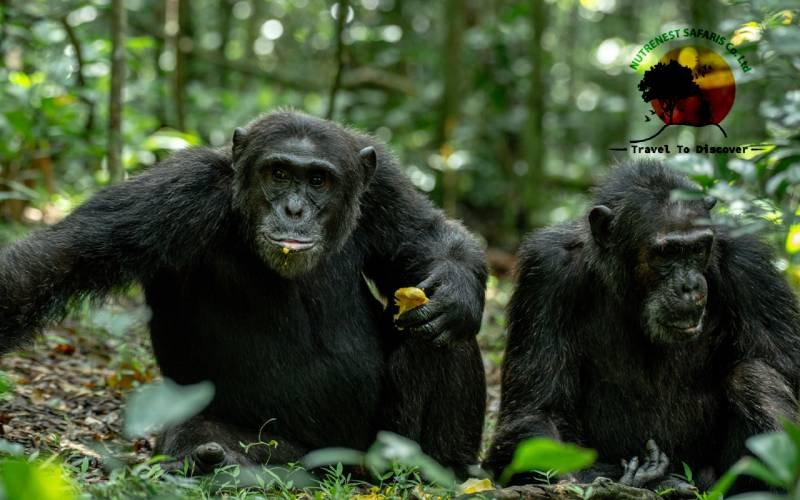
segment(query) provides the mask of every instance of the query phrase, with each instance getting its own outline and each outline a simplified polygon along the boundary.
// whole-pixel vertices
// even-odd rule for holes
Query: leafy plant
[[[797,498],[800,493],[800,426],[786,419],[783,423],[783,431],[762,434],[751,437],[746,442],[746,446],[754,456],[741,458],[727,471],[707,494],[707,498],[720,500],[740,476],[746,476],[754,478],[784,493],[782,494],[765,492],[736,495],[730,499],[764,499]]]
[[[202,382],[194,385],[182,386],[175,383],[167,378],[161,382],[147,385],[133,393],[129,398],[125,410],[124,435],[131,437],[142,436],[159,428],[178,424],[187,420],[198,413],[210,403],[214,394],[214,386],[209,382]]]
[[[500,477],[500,483],[506,483],[515,474],[532,471],[551,471],[556,474],[564,474],[581,470],[586,468],[593,464],[597,457],[597,451],[580,447],[570,443],[564,443],[547,438],[538,437],[529,439],[519,444],[515,451],[511,462],[502,473]]]
[[[452,471],[444,467],[427,455],[423,453],[419,445],[413,441],[392,432],[383,431],[378,433],[376,441],[366,453],[346,448],[329,448],[315,451],[308,454],[303,460],[303,465],[307,468],[312,469],[327,465],[341,464],[363,466],[378,476],[397,465],[416,469],[427,480],[440,485],[452,488],[456,483],[456,478]]]

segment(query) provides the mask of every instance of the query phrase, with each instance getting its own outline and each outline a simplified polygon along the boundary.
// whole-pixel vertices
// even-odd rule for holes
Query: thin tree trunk
[[[84,137],[89,138],[92,132],[95,117],[94,108],[94,101],[88,98],[85,94],[87,88],[87,84],[84,73],[85,64],[83,56],[83,50],[80,40],[72,26],[70,25],[66,16],[61,18],[61,23],[67,33],[70,43],[73,48],[77,65],[76,76],[77,84],[81,91],[80,100],[87,106],[87,116],[83,133]]]
[[[245,49],[246,61],[253,61],[252,67],[256,68],[258,59],[254,49],[254,45],[258,37],[260,27],[263,20],[262,15],[262,2],[259,0],[250,0],[251,10],[251,15],[247,20],[245,36]],[[253,75],[249,73],[241,73],[240,78],[239,89],[243,91],[249,88],[253,79]]]
[[[166,96],[168,95],[166,74],[162,66],[161,57],[169,50],[166,43],[166,38],[164,30],[165,26],[165,4],[160,2],[154,6],[153,13],[154,22],[157,27],[157,33],[150,34],[155,41],[155,47],[153,55],[153,61],[156,78],[153,87],[156,94],[158,104],[155,113],[159,123],[157,128],[162,128],[168,126],[170,122],[169,117],[170,110],[168,105]]]
[[[185,122],[184,93],[184,64],[182,52],[180,48],[181,26],[181,21],[180,17],[182,0],[166,0],[165,7],[165,31],[167,51],[172,59],[174,64],[171,76],[172,97],[174,104],[174,126],[180,130],[184,130]]]
[[[524,136],[525,152],[528,168],[525,180],[523,203],[526,207],[521,208],[519,220],[519,229],[527,230],[529,225],[528,214],[540,204],[543,191],[545,156],[543,131],[544,97],[546,87],[544,79],[544,52],[541,45],[542,34],[547,23],[547,6],[543,0],[530,0],[531,6],[531,26],[533,32],[530,41],[529,54],[532,70],[528,102],[528,120]]]
[[[226,58],[225,52],[230,38],[232,11],[233,6],[231,0],[221,0],[219,4],[219,11],[218,16],[220,20],[220,44],[218,50],[219,58],[223,60]],[[229,73],[225,71],[216,72],[219,85],[224,88],[227,87],[229,78]]]
[[[116,183],[122,181],[124,177],[124,167],[122,163],[122,118],[123,106],[122,97],[126,70],[125,49],[125,36],[127,21],[124,0],[112,0],[111,15],[112,42],[111,73],[111,84],[109,106],[108,164],[111,183]]]
[[[443,157],[448,158],[454,150],[450,144],[452,133],[456,127],[459,119],[459,109],[461,98],[462,74],[462,53],[463,35],[465,23],[465,7],[462,0],[446,0],[443,4],[443,16],[447,23],[444,43],[442,47],[443,75],[443,91],[436,140]],[[448,215],[455,217],[457,212],[458,184],[458,178],[457,171],[445,164],[443,174],[442,197],[442,205]]]
[[[330,91],[328,105],[328,109],[326,115],[328,119],[334,118],[336,97],[341,85],[341,81],[344,64],[344,48],[343,37],[347,21],[349,6],[349,0],[338,0],[337,16],[335,29],[336,61],[336,69],[334,79]]]

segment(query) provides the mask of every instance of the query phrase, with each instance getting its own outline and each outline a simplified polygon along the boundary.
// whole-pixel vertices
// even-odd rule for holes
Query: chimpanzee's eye
[[[272,177],[277,181],[285,181],[289,180],[289,173],[286,168],[277,166],[272,168]]]
[[[326,174],[322,172],[317,172],[312,174],[309,178],[309,184],[313,187],[321,187],[325,185],[326,181]]]

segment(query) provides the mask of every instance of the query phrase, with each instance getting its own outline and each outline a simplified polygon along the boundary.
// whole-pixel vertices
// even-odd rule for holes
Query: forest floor
[[[63,461],[82,491],[89,487],[93,494],[114,497],[108,482],[132,475],[109,474],[113,467],[146,464],[152,453],[153,439],[128,440],[121,433],[126,394],[133,388],[158,378],[159,374],[153,358],[146,327],[148,311],[142,302],[140,293],[135,291],[126,296],[95,306],[85,305],[71,314],[60,324],[48,329],[27,349],[4,356],[0,361],[0,370],[10,388],[0,403],[0,439],[24,447],[25,456],[56,457]],[[500,394],[500,365],[504,343],[504,309],[510,294],[510,283],[492,278],[487,291],[487,305],[483,327],[479,336],[486,371],[488,403],[484,449],[494,427]],[[363,492],[364,486],[357,485],[352,489],[341,490],[353,493]],[[154,475],[146,465],[135,473]]]

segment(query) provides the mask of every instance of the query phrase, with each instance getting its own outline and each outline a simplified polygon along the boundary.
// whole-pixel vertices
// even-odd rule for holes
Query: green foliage
[[[442,486],[449,487],[455,487],[455,477],[451,471],[445,468],[433,459],[422,452],[418,444],[402,436],[386,431],[378,432],[376,441],[366,453],[344,448],[331,448],[314,451],[308,454],[303,460],[303,464],[306,468],[311,469],[331,464],[337,464],[356,465],[365,467],[377,476],[392,470],[397,466],[414,469],[425,479]]]
[[[69,500],[76,497],[74,486],[66,477],[61,467],[49,462],[31,461],[20,458],[5,458],[0,461],[0,497],[9,500]]]
[[[754,456],[741,458],[727,471],[705,496],[710,499],[721,499],[740,476],[750,476],[779,491],[785,492],[785,494],[769,493],[750,493],[729,497],[733,499],[761,499],[796,498],[800,493],[800,446],[800,426],[793,422],[785,420],[783,424],[784,431],[768,433],[754,436],[747,440],[746,446]]]
[[[125,417],[124,434],[130,437],[142,436],[157,429],[182,423],[197,414],[211,402],[214,392],[213,384],[206,382],[185,386],[178,385],[170,380],[166,379],[161,382],[147,385],[134,392],[128,399],[125,410]]]
[[[455,212],[490,245],[513,249],[532,226],[564,221],[585,209],[586,191],[614,159],[607,149],[651,131],[641,115],[650,111],[635,90],[642,76],[628,71],[628,54],[666,25],[692,25],[739,37],[739,54],[745,54],[755,70],[738,79],[736,102],[724,124],[732,143],[764,144],[763,149],[736,155],[679,155],[669,158],[701,184],[703,193],[679,193],[675,196],[716,195],[722,202],[718,214],[746,231],[763,231],[782,255],[779,264],[800,284],[800,97],[796,78],[800,60],[800,12],[793,3],[780,0],[720,3],[694,10],[675,0],[665,0],[646,10],[633,1],[481,2],[431,2],[424,0],[365,0],[349,2],[353,11],[343,34],[344,66],[332,117],[373,132],[392,146],[413,183],[439,204],[455,199]],[[336,31],[330,1],[185,0],[178,24],[178,49],[166,38],[163,0],[125,1],[129,22],[125,48],[128,64],[124,96],[124,165],[129,174],[145,168],[176,150],[200,144],[227,148],[233,128],[274,107],[290,105],[321,116],[326,112],[336,68]],[[110,52],[107,0],[28,1],[0,4],[0,135],[0,217],[0,243],[11,241],[28,231],[27,223],[53,223],[109,181],[105,168]],[[366,455],[334,450],[317,456],[319,463],[369,463],[380,471],[386,487],[410,495],[425,477],[440,484],[452,484],[452,476],[422,454],[416,445],[387,434]],[[120,380],[143,381],[152,361],[130,333],[144,328],[147,312],[130,316],[107,304],[99,313],[81,309],[79,330],[112,345]],[[108,497],[147,496],[207,498],[219,489],[217,483],[162,476],[156,464],[117,468],[107,482],[83,486],[89,494]],[[165,419],[180,420],[197,411],[210,395],[206,387],[176,406],[168,386],[158,386],[130,401],[128,431],[138,433]],[[589,461],[589,452],[546,443],[524,447],[516,464],[521,470],[564,471]],[[236,469],[231,485],[224,494],[239,497],[272,495],[294,498],[298,483],[270,469],[255,475]],[[494,282],[487,293],[497,294],[496,311],[488,309],[479,341],[491,350],[489,363],[499,364],[506,322],[500,306],[508,300],[510,284]],[[318,488],[308,490],[309,497],[348,496],[364,489],[348,479],[342,468],[334,465]],[[788,468],[763,460],[739,466],[742,472],[761,474],[784,485]],[[714,143],[718,134],[669,126],[667,142]],[[445,34],[459,18],[464,24],[460,44],[443,44]],[[458,80],[454,86],[443,67],[460,50]],[[440,112],[451,87],[458,93],[452,116]],[[21,450],[0,441],[0,452],[16,456]],[[531,155],[531,141],[541,141],[542,159]],[[771,449],[781,444],[767,440],[760,445]],[[175,407],[180,410],[168,415],[154,414]],[[542,134],[531,124],[541,117]],[[281,34],[266,27],[279,23]]]
[[[556,474],[566,474],[584,469],[592,465],[597,457],[597,451],[586,449],[570,443],[564,443],[547,438],[532,438],[520,443],[515,450],[512,460],[500,476],[500,483],[506,483],[515,474],[532,471],[547,471]]]

